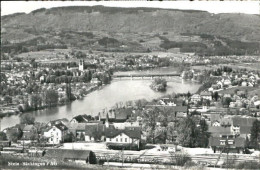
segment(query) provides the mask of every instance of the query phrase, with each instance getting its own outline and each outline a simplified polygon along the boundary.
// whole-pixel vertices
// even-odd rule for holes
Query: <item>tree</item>
[[[171,142],[172,143],[176,142],[175,141],[176,133],[176,128],[174,123],[170,122],[168,125],[167,132],[167,140]]]
[[[66,96],[68,101],[72,100],[71,99],[72,94],[71,91],[71,86],[69,82],[67,85],[66,83]]]
[[[7,140],[7,137],[5,133],[4,132],[0,132],[0,140]]]
[[[23,124],[30,124],[28,125],[33,124],[34,124],[35,120],[35,117],[32,116],[32,114],[28,113],[24,114],[20,117],[20,123]]]
[[[257,118],[253,123],[253,126],[251,128],[251,135],[250,142],[253,148],[258,149],[259,149],[260,135],[260,122]]]
[[[12,97],[10,96],[5,96],[4,99],[4,101],[8,104],[12,103]]]
[[[74,137],[73,133],[70,132],[70,133],[65,134],[64,137],[64,142],[66,143],[67,142],[71,142],[75,141],[75,135]]]
[[[58,97],[59,99],[58,94],[55,90],[50,89],[52,90],[47,90],[45,93],[45,102],[49,107],[56,106],[58,103]]]
[[[166,143],[167,138],[168,124],[168,122],[169,124],[168,119],[171,113],[171,110],[170,109],[166,109],[164,106],[163,109],[162,108],[159,112],[159,117],[158,117],[160,121],[161,130],[160,132],[162,133],[162,137],[163,143]]]
[[[159,108],[154,108],[156,109],[151,109],[145,110],[142,114],[143,120],[142,118],[144,126],[149,135],[151,135],[152,141],[154,144],[155,142],[155,132],[157,121],[159,114],[158,110],[157,109]]]
[[[208,142],[208,140],[210,136],[210,134],[208,132],[208,126],[205,120],[203,119],[204,120],[200,120],[199,127],[196,128],[196,147],[207,147],[208,145],[209,140]]]
[[[16,128],[18,129],[15,128],[13,129],[9,129],[7,133],[9,133],[9,137],[8,135],[9,140],[13,142],[18,142],[16,141],[22,137],[22,132],[20,128]]]
[[[191,117],[186,117],[188,118],[184,118],[178,122],[177,131],[177,142],[183,146],[188,147],[194,147],[196,142],[196,127],[195,123],[192,119]]]
[[[154,80],[150,86],[153,90],[160,91],[166,91],[167,83],[167,81],[165,79],[157,78],[155,79]]]
[[[187,153],[180,152],[182,153],[170,153],[172,162],[179,166],[184,166],[186,162],[192,161],[191,160],[190,154],[189,156]]]
[[[215,100],[216,102],[218,100],[219,96],[218,92],[214,92],[213,97]]]
[[[188,90],[187,97],[190,98],[191,96],[191,94]]]
[[[31,107],[35,110],[39,109],[37,108],[40,107],[42,104],[42,99],[40,95],[38,94],[33,94],[31,97]]]
[[[225,97],[222,102],[223,105],[225,106],[229,106],[231,101],[233,100],[229,97]]]
[[[93,136],[91,137],[93,137],[95,141],[101,140],[102,135],[102,131],[97,129],[98,128],[95,128],[92,134]]]

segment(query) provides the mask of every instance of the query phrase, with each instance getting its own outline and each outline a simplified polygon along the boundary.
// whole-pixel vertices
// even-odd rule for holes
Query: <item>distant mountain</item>
[[[226,38],[232,41],[253,42],[258,44],[260,41],[260,15],[236,14],[212,14],[204,11],[182,10],[151,8],[122,8],[98,6],[90,7],[79,7],[74,6],[70,7],[60,7],[48,9],[39,9],[27,14],[22,13],[4,16],[1,17],[2,23],[2,41],[7,44],[17,43],[34,39],[40,36],[43,37],[54,32],[89,32],[95,36],[87,39],[86,44],[92,44],[105,37],[115,38],[113,45],[124,45],[130,36],[132,38],[130,44],[136,47],[140,45],[139,40],[135,41],[131,34],[163,34],[169,40],[176,40],[176,36],[185,34],[190,36],[203,34]],[[159,45],[155,48],[161,49],[165,49],[163,45]],[[146,50],[142,43],[139,50]],[[64,40],[64,35],[60,43],[68,44]],[[96,48],[102,48],[102,45]],[[122,35],[117,35],[122,32]],[[72,41],[69,46],[73,44]]]

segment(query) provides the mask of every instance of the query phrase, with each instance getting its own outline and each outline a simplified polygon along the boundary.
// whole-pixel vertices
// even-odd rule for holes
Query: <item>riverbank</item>
[[[32,109],[32,108],[25,111],[21,111],[18,109],[21,104],[16,105],[12,104],[11,105],[1,106],[0,113],[0,118],[6,117],[14,115],[18,115],[24,113],[32,112],[33,111],[44,110],[50,108],[49,106],[45,105],[43,105],[39,107],[36,108],[38,109]],[[67,102],[62,103],[58,103],[57,105],[50,107],[55,107],[64,106],[70,104],[76,100],[79,100],[83,98],[89,94],[90,93],[96,90],[100,89],[104,86],[95,84],[95,85],[90,87],[90,88],[85,90],[84,94],[79,95],[75,95],[76,99],[75,100],[71,100]]]
[[[95,116],[100,112],[101,112],[105,109],[108,109],[112,107],[117,103],[124,103],[128,101],[133,101],[143,99],[150,101],[159,97],[174,93],[185,93],[189,92],[194,94],[201,85],[190,81],[185,81],[178,77],[172,77],[167,80],[167,90],[164,92],[157,92],[151,89],[149,86],[151,83],[151,79],[141,79],[131,80],[127,79],[121,80],[115,79],[110,82],[112,83],[102,86],[100,86],[90,92],[84,97],[80,99],[64,105],[56,107],[47,108],[43,110],[39,110],[30,112],[35,117],[35,121],[40,122],[46,123],[52,120],[58,120],[56,119],[66,118],[69,120],[78,115],[85,114]],[[1,129],[13,126],[19,122],[20,116],[18,115],[11,115],[13,116],[4,117],[1,122]]]

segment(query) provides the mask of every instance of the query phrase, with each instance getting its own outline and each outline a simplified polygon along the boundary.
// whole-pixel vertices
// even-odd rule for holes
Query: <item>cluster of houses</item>
[[[245,143],[248,142],[250,138],[251,129],[256,118],[233,116],[235,117],[227,116],[211,115],[210,118],[211,126],[209,126],[209,131],[211,135],[211,136],[209,140],[209,145],[214,151],[215,152],[220,152],[224,150],[222,149],[228,148],[228,152],[241,153],[243,153],[248,144],[249,143]]]
[[[212,93],[207,91],[203,91],[199,94],[194,94],[187,99],[187,97],[177,98],[163,98],[158,101],[157,105],[152,105],[158,108],[167,108],[171,109],[172,114],[168,117],[168,122],[172,122],[184,117],[188,117],[188,114],[196,113],[196,117],[200,120],[204,119],[208,126],[208,131],[210,135],[209,141],[209,145],[213,150],[215,152],[226,152],[243,153],[248,146],[248,142],[250,139],[251,129],[255,120],[259,120],[260,114],[259,103],[259,99],[255,96],[250,100],[252,105],[247,108],[253,114],[244,115],[241,111],[240,107],[236,108],[232,107],[232,102],[229,107],[230,108],[220,106],[216,107],[217,106],[213,105],[219,103],[212,98]],[[196,103],[203,100],[207,100],[210,101],[210,105],[200,103],[200,105],[196,105]],[[189,108],[183,105],[184,102],[189,103]],[[220,95],[220,97],[227,97],[224,95]],[[233,96],[230,98],[233,99]]]
[[[4,116],[8,114],[14,114],[19,113],[21,107],[23,112],[26,104],[30,106],[32,94],[28,93],[28,88],[32,82],[36,86],[39,88],[37,95],[42,96],[44,91],[51,89],[57,92],[59,97],[58,102],[59,104],[63,104],[67,102],[66,95],[66,82],[54,83],[45,83],[47,76],[51,81],[51,77],[55,77],[56,76],[49,76],[47,75],[46,71],[54,72],[56,71],[48,67],[41,67],[33,68],[29,62],[11,62],[11,71],[5,72],[3,77],[0,83],[2,87],[6,87],[0,95],[0,105],[2,108],[0,112],[1,116]],[[80,98],[96,88],[103,83],[96,77],[91,79],[90,83],[75,82],[71,83],[71,87],[72,93],[75,98]],[[84,63],[84,60],[80,60],[78,67],[67,68],[67,70],[61,70],[64,72],[68,71],[72,73],[72,77],[76,78],[86,72],[90,74],[96,73],[99,74],[106,74],[102,71],[97,71],[94,69],[86,69],[86,63]],[[58,78],[62,81],[68,77],[65,76],[61,76]],[[40,108],[45,106],[43,103],[38,106]],[[5,99],[7,95],[9,100]],[[24,102],[28,100],[28,103]],[[57,75],[55,80],[56,82]]]
[[[7,138],[10,139],[10,135],[14,133],[12,132],[22,130],[22,136],[17,142],[23,144],[42,143],[46,145],[58,145],[62,143],[66,142],[66,135],[71,134],[73,139],[70,139],[70,142],[79,141],[94,142],[99,141],[116,144],[125,144],[134,145],[139,148],[141,143],[145,139],[142,134],[141,126],[140,126],[139,122],[125,122],[131,115],[131,110],[126,108],[126,109],[111,110],[106,113],[100,113],[95,119],[89,115],[81,115],[75,116],[70,122],[65,118],[48,122],[47,124],[43,126],[39,129],[39,125],[21,125],[10,128],[8,128],[2,131],[7,134]]]
[[[207,90],[214,92],[215,91],[223,90],[224,88],[228,88],[234,86],[250,87],[254,87],[257,85],[257,81],[259,78],[258,74],[256,74],[252,72],[242,74],[232,73],[228,75],[226,72],[223,72],[223,76],[221,76],[221,79],[216,82],[216,83],[212,85],[212,87]]]

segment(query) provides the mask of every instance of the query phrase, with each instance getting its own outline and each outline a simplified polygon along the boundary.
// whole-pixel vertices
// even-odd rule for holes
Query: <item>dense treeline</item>
[[[233,55],[255,55],[259,54],[260,44],[259,42],[244,42],[236,40],[231,40],[227,38],[219,37],[211,35],[205,34],[197,34],[185,33],[180,35],[188,36],[192,37],[193,36],[200,36],[201,39],[206,40],[207,44],[199,42],[192,42],[186,41],[181,42],[171,41],[166,38],[167,37],[159,36],[159,38],[164,41],[160,44],[160,47],[165,49],[167,50],[173,48],[180,48],[181,53],[182,52],[194,52],[198,54],[199,55],[212,56],[216,55],[220,56]]]

